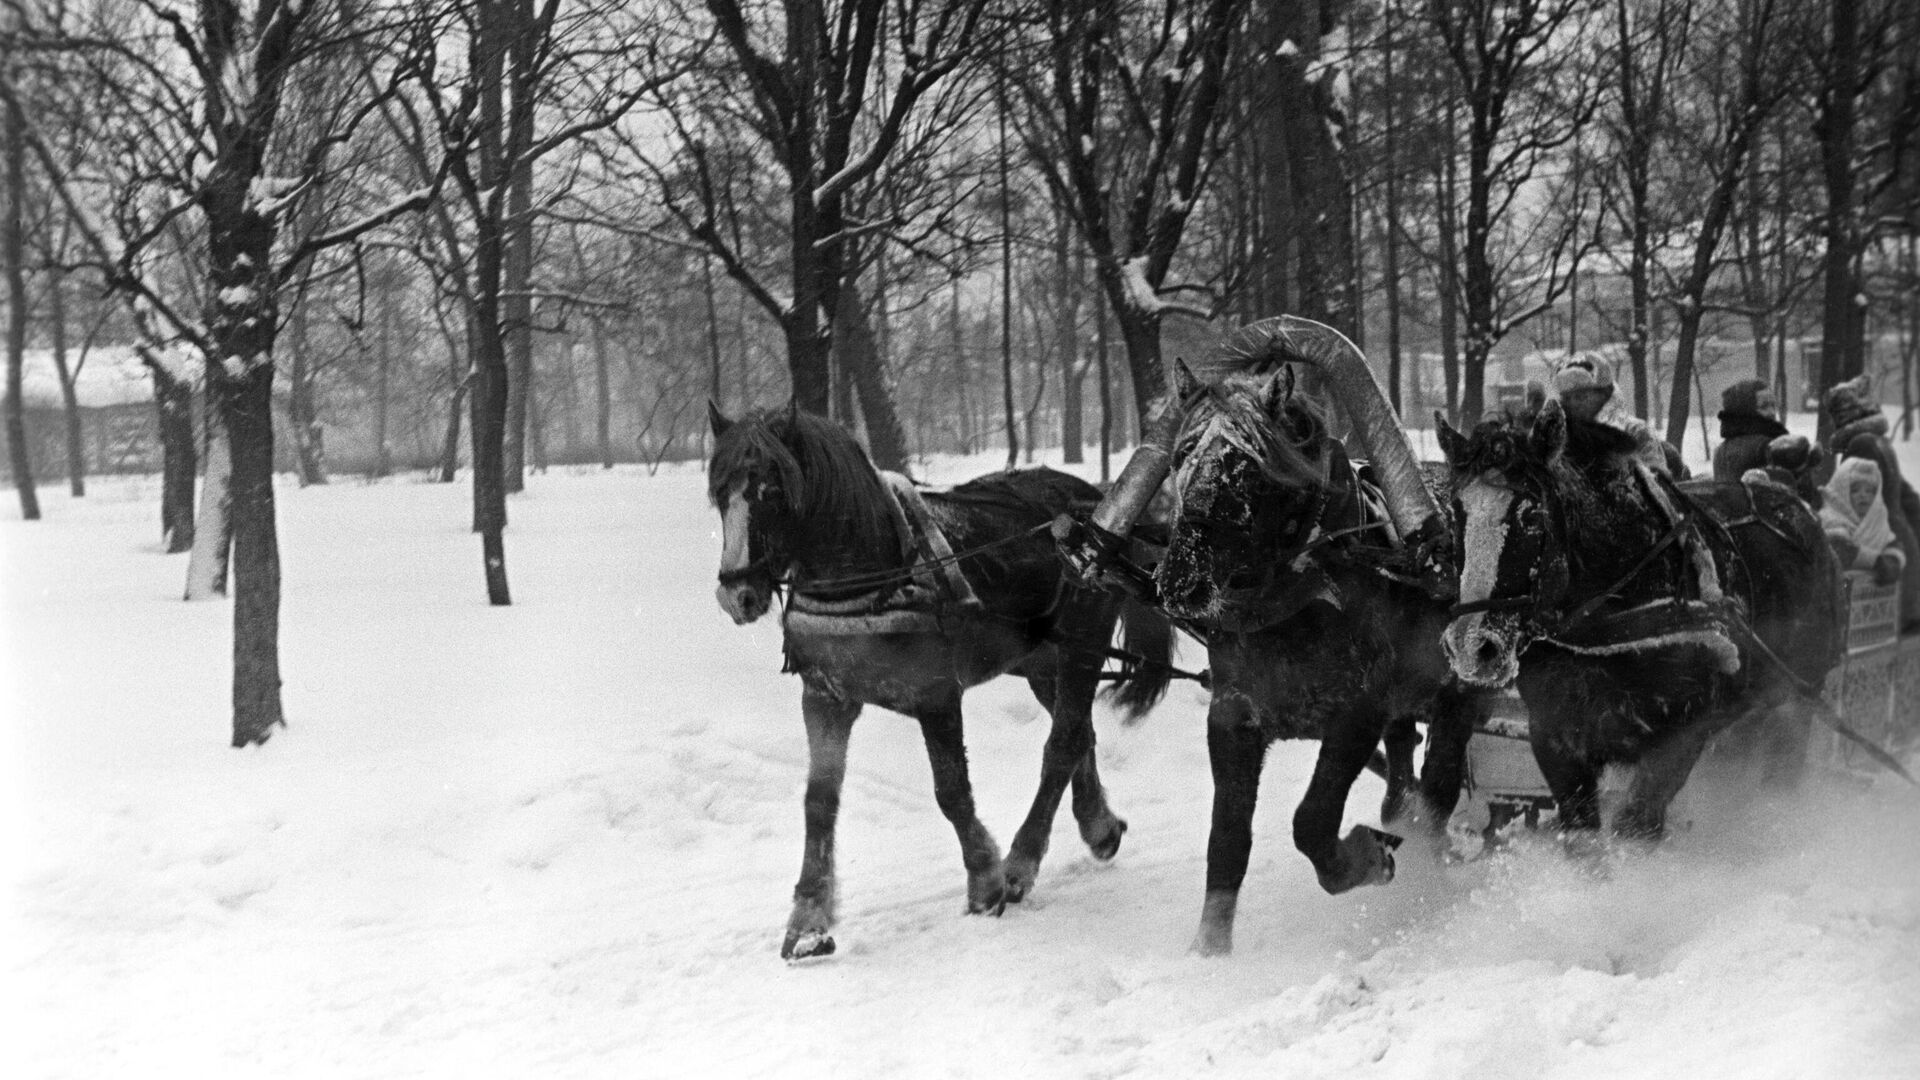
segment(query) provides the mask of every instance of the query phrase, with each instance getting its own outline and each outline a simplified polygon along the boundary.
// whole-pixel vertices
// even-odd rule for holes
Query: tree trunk
[[[41,516],[26,433],[23,395],[23,369],[28,313],[24,268],[24,203],[27,197],[24,176],[25,121],[18,108],[11,104],[5,107],[5,169],[7,181],[5,220],[0,229],[0,262],[3,266],[8,298],[5,419],[12,477],[19,494],[23,520],[38,520]],[[0,78],[12,78],[10,66],[0,62]],[[11,103],[15,96],[9,91],[7,98]]]
[[[1001,260],[1000,335],[1003,410],[1007,444],[1007,467],[1010,471],[1017,463],[1021,443],[1016,423],[1013,377],[1012,344],[1012,262],[1011,203],[1007,117],[1008,104],[1003,93],[999,100],[998,117],[998,170],[1000,201]]]
[[[1438,227],[1440,260],[1437,277],[1438,299],[1440,311],[1445,408],[1450,422],[1457,426],[1469,426],[1461,408],[1460,391],[1459,307],[1460,292],[1458,238],[1457,164],[1454,146],[1455,126],[1453,106],[1449,104],[1446,111],[1445,136],[1441,150],[1443,158],[1439,179]]]
[[[1086,370],[1079,351],[1080,316],[1084,264],[1076,256],[1070,221],[1062,213],[1058,221],[1054,249],[1054,272],[1058,287],[1055,326],[1055,350],[1058,357],[1061,385],[1061,438],[1064,462],[1078,465],[1083,459],[1082,412],[1082,383]]]
[[[595,429],[597,448],[604,469],[612,469],[615,463],[612,445],[611,430],[612,409],[610,368],[604,323],[596,318],[591,321],[592,346],[594,358],[596,398]]]
[[[287,344],[289,360],[287,407],[290,436],[293,442],[299,486],[319,485],[328,482],[324,460],[324,436],[318,421],[314,390],[308,359],[308,343],[306,304],[298,301],[290,313]]]
[[[959,434],[962,454],[972,454],[976,449],[975,414],[971,382],[971,369],[966,342],[961,301],[959,277],[951,280],[949,320],[951,330],[953,354],[952,361],[959,401]]]
[[[218,376],[218,399],[232,457],[233,570],[235,575],[234,616],[233,747],[265,743],[276,727],[284,726],[278,650],[278,621],[281,582],[273,490],[272,363],[253,361],[241,378]]]
[[[1110,461],[1113,439],[1112,387],[1109,360],[1110,341],[1108,320],[1104,297],[1096,294],[1097,310],[1096,355],[1098,378],[1098,393],[1100,409],[1100,477],[1103,484],[1111,481]]]
[[[503,214],[501,185],[512,183],[506,155],[507,136],[502,83],[505,73],[505,55],[514,40],[518,6],[508,15],[508,4],[519,0],[498,0],[481,8],[483,17],[474,48],[474,67],[481,72],[481,93],[474,139],[483,212],[475,215],[474,278],[470,347],[472,351],[470,392],[473,487],[473,529],[482,537],[483,571],[489,603],[498,607],[511,604],[502,537],[507,523],[505,457],[508,417],[509,362],[502,296],[511,239],[510,215]]]
[[[52,357],[62,392],[67,472],[71,496],[76,498],[86,496],[85,477],[87,469],[84,448],[84,428],[77,397],[76,376],[67,361],[67,312],[65,298],[65,274],[55,267],[48,274],[50,330]],[[83,341],[81,363],[85,360],[86,345]]]
[[[1830,38],[1826,60],[1825,85],[1815,130],[1818,137],[1828,200],[1823,230],[1827,244],[1823,269],[1822,352],[1817,394],[1822,397],[1834,385],[1860,373],[1863,367],[1859,312],[1856,301],[1861,291],[1857,268],[1859,249],[1854,146],[1861,57],[1859,0],[1832,0]],[[1823,442],[1831,429],[1831,418],[1823,407],[1819,414],[1819,436]]]
[[[886,383],[884,367],[869,317],[867,305],[856,281],[850,280],[843,285],[836,308],[839,325],[835,335],[836,357],[857,395],[866,430],[869,454],[877,468],[904,472],[908,466],[906,438]]]
[[[505,339],[508,374],[502,476],[505,492],[514,493],[524,489],[533,381],[532,303],[530,293],[533,257],[532,160],[528,152],[533,142],[535,114],[534,92],[540,76],[534,69],[535,32],[532,0],[498,0],[495,16],[507,47],[507,131],[502,163],[507,183],[504,262],[500,302],[500,320]]]
[[[376,357],[376,377],[374,411],[374,429],[375,459],[372,471],[373,478],[384,478],[392,472],[392,456],[389,433],[389,416],[391,401],[391,375],[393,344],[393,304],[391,296],[383,296],[380,309]]]
[[[1309,78],[1320,65],[1322,33],[1332,14],[1320,0],[1297,0],[1291,3],[1254,5],[1254,28],[1265,62],[1266,88],[1260,99],[1268,104],[1255,119],[1255,141],[1261,164],[1263,249],[1282,280],[1268,284],[1269,300],[1285,304],[1275,308],[1327,323],[1350,337],[1356,336],[1358,319],[1353,284],[1355,263],[1351,189],[1330,124],[1332,112],[1325,87]]]
[[[191,384],[176,378],[142,346],[140,353],[152,376],[159,437],[162,453],[162,529],[167,553],[174,554],[190,551],[195,542],[194,501],[198,464],[193,419],[194,392]]]
[[[193,531],[193,539],[184,598],[190,601],[203,600],[226,595],[229,563],[234,537],[232,510],[232,455],[225,410],[220,405],[217,389],[208,383],[203,417],[205,444],[205,474],[200,491],[200,504]]]
[[[1399,247],[1399,232],[1401,220],[1397,129],[1395,104],[1401,89],[1395,79],[1394,69],[1396,28],[1393,19],[1395,9],[1390,4],[1384,11],[1385,27],[1383,42],[1383,142],[1385,198],[1385,218],[1382,237],[1384,245],[1384,281],[1388,343],[1388,387],[1390,404],[1404,421],[1408,414],[1403,406],[1402,393],[1403,373]]]

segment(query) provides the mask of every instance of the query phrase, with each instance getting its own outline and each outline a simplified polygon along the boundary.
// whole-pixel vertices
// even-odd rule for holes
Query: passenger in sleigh
[[[1788,433],[1774,438],[1765,447],[1765,466],[1746,469],[1738,478],[1747,483],[1771,482],[1790,489],[1813,510],[1818,511],[1822,504],[1822,491],[1816,477],[1819,467],[1826,459],[1825,454],[1804,435]]]
[[[1777,415],[1777,405],[1770,385],[1765,380],[1749,379],[1733,384],[1722,393],[1722,410],[1719,414],[1721,443],[1713,452],[1713,477],[1717,480],[1739,480],[1749,469],[1764,468],[1770,464],[1768,451],[1773,440],[1789,434]]]
[[[1554,389],[1567,415],[1567,452],[1576,460],[1588,457],[1592,449],[1604,447],[1613,441],[1612,433],[1624,433],[1633,441],[1632,456],[1654,471],[1678,480],[1688,479],[1688,471],[1677,449],[1656,436],[1648,422],[1612,402],[1615,388],[1612,362],[1592,354],[1578,354],[1563,364],[1554,376]],[[1612,429],[1607,433],[1595,429]]]
[[[1842,458],[1825,488],[1820,520],[1829,541],[1842,561],[1850,569],[1870,572],[1876,585],[1890,585],[1899,582],[1908,559],[1890,523],[1886,502],[1882,497],[1882,480],[1879,467],[1865,457]]]
[[[1863,458],[1876,464],[1882,481],[1881,490],[1892,530],[1906,555],[1920,554],[1920,496],[1904,479],[1888,435],[1890,426],[1873,393],[1870,377],[1864,374],[1836,385],[1827,394],[1826,403],[1833,428],[1828,444],[1837,457]],[[1902,633],[1920,632],[1920,558],[1910,559],[1902,579],[1901,612]]]

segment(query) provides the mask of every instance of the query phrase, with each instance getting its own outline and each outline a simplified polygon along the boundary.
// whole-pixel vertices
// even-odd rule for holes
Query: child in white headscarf
[[[1889,522],[1888,511],[1882,495],[1882,479],[1878,465],[1864,457],[1842,458],[1826,486],[1820,516],[1822,526],[1837,553],[1855,570],[1871,570],[1875,584],[1888,585],[1899,580],[1906,558]]]

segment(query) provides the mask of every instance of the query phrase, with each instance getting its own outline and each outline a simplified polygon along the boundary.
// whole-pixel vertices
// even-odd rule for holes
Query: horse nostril
[[[1496,664],[1501,658],[1501,650],[1497,642],[1490,638],[1482,637],[1475,653],[1476,662],[1483,667],[1490,667]]]

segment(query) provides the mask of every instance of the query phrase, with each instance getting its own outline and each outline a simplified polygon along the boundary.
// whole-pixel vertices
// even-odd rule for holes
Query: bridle
[[[1529,574],[1534,587],[1522,595],[1494,596],[1453,605],[1448,613],[1453,620],[1473,613],[1524,612],[1523,628],[1535,638],[1563,638],[1586,627],[1603,605],[1613,599],[1695,528],[1695,518],[1702,513],[1696,503],[1674,487],[1681,508],[1662,535],[1626,570],[1605,587],[1573,609],[1561,615],[1570,581],[1564,510],[1560,499],[1549,497],[1545,483],[1539,493],[1523,492],[1544,507],[1547,527],[1541,535],[1544,554]]]
[[[1538,633],[1560,622],[1556,614],[1564,604],[1570,580],[1563,509],[1559,501],[1546,496],[1546,485],[1541,483],[1539,492],[1509,484],[1504,485],[1518,498],[1525,497],[1538,503],[1545,511],[1540,515],[1547,525],[1537,534],[1543,550],[1529,571],[1530,589],[1523,593],[1503,596],[1495,594],[1478,600],[1457,602],[1449,608],[1449,618],[1455,620],[1472,614],[1523,612],[1523,627]],[[1461,535],[1456,538],[1456,546],[1465,558],[1465,513],[1456,514]],[[1511,518],[1513,503],[1508,512]]]

